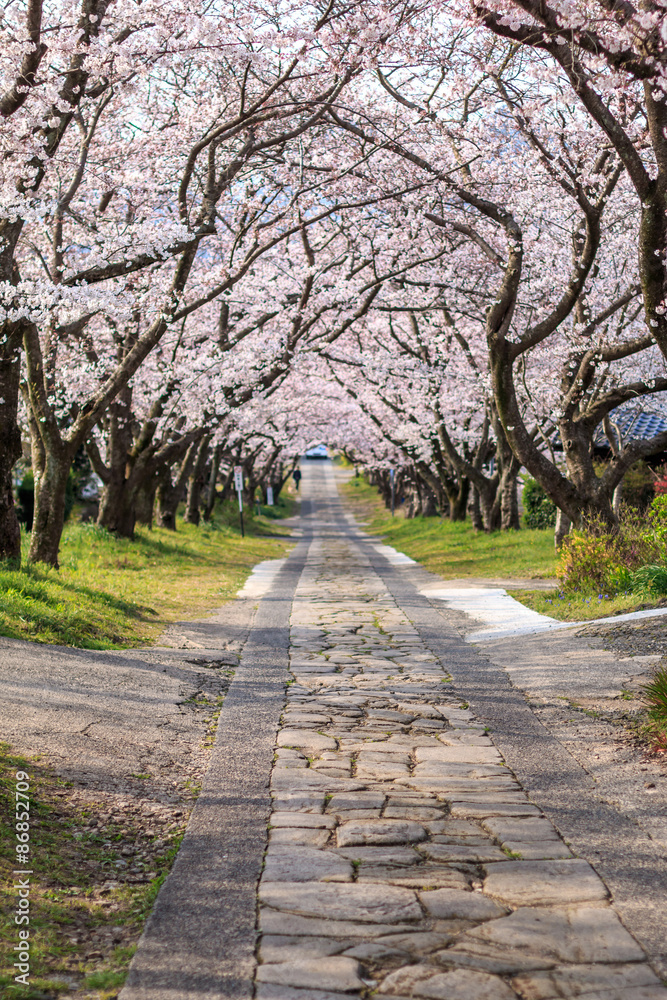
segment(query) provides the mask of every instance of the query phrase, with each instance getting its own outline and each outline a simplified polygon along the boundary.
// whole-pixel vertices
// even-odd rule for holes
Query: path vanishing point
[[[429,576],[421,567],[390,563],[340,507],[330,462],[306,469],[299,542],[258,603],[250,635],[222,710],[213,758],[179,854],[141,940],[120,1000],[183,1000],[256,997],[260,1000],[348,1000],[376,994],[384,1000],[551,1000],[667,1000],[667,883],[664,870],[637,840],[631,823],[598,796],[592,778],[539,722],[506,673],[461,639],[445,609],[419,592]]]

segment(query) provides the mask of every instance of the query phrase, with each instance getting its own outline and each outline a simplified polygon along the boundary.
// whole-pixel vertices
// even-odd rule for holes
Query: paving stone
[[[641,987],[657,987],[663,990],[663,995],[667,996],[667,992],[649,966],[644,964],[589,965],[565,966],[552,970],[528,973],[515,977],[512,981],[513,986],[525,1000],[549,1000],[566,997],[588,997],[591,992],[603,993],[610,1000],[627,1000],[631,995],[628,991]]]
[[[257,972],[257,982],[270,983],[298,988],[315,988],[345,992],[355,991],[364,988],[364,984],[360,977],[360,965],[354,958],[333,956],[259,965]]]
[[[605,885],[589,864],[582,859],[574,858],[569,860],[549,861],[506,861],[501,865],[488,865],[484,882],[484,893],[500,898],[514,906],[564,904],[583,902],[604,901],[609,897]]]
[[[413,716],[431,719],[441,720],[441,713],[434,706],[426,704],[405,702],[400,702],[396,705],[398,710],[413,714]]]
[[[500,977],[478,972],[461,969],[456,969],[435,976],[428,980],[419,982],[413,992],[413,996],[418,996],[440,1000],[444,998],[448,1000],[517,1000],[514,992]]]
[[[507,914],[508,909],[478,892],[467,892],[449,888],[443,888],[430,891],[420,892],[419,897],[430,916],[442,919],[459,919],[475,921],[484,921],[498,918]]]
[[[304,723],[323,725],[327,725],[330,721],[330,715],[311,714],[306,712],[287,711],[285,718],[287,724],[298,729]]]
[[[377,942],[365,942],[343,951],[344,955],[358,960],[363,962],[376,964],[384,960],[397,958],[407,960],[407,952],[403,949],[388,944]]]
[[[399,806],[389,805],[384,810],[383,817],[387,819],[405,819],[420,822],[433,821],[442,817],[443,813],[443,809],[405,805],[407,806]]]
[[[525,818],[507,819],[500,817],[493,817],[483,820],[481,826],[495,838],[501,841],[520,841],[525,842],[534,841],[559,840],[558,834],[552,824],[545,818]]]
[[[273,809],[277,812],[289,812],[294,811],[320,814],[324,811],[325,797],[324,792],[290,792],[287,789],[275,794],[273,798]]]
[[[410,736],[406,735],[402,737],[395,735],[385,740],[370,739],[367,741],[361,742],[357,742],[346,748],[362,756],[368,753],[394,753],[404,755],[407,747],[410,750],[419,745],[419,738],[415,736]],[[427,746],[432,746],[431,741],[427,741]],[[428,739],[425,737],[421,737],[422,742]]]
[[[335,750],[337,747],[336,741],[315,731],[304,729],[284,729],[279,732],[277,739],[277,745],[281,747],[295,747],[302,749],[314,751],[329,750]]]
[[[293,827],[314,828],[322,828],[333,829],[336,825],[335,817],[325,815],[308,813],[288,812],[283,813],[275,811],[271,813],[270,823],[272,827],[279,828],[289,828]]]
[[[390,935],[377,939],[377,944],[395,948],[410,955],[415,958],[429,955],[446,946],[456,939],[462,929],[468,929],[470,925],[468,922],[452,921],[448,931],[425,931]]]
[[[395,722],[408,725],[416,718],[415,714],[411,713],[401,712],[383,709],[379,710],[375,709],[368,709],[368,718],[377,719],[384,721]]]
[[[488,848],[494,846],[488,837],[481,836],[459,837],[455,837],[447,835],[436,835],[431,838],[432,844],[444,844],[455,845],[461,847],[467,847]]]
[[[532,841],[526,842],[505,841],[502,845],[503,850],[521,856],[523,860],[558,859],[572,858],[572,854],[568,847],[560,840],[550,840],[543,842]]]
[[[375,809],[356,809],[336,811],[334,815],[337,822],[342,823],[350,821],[355,821],[367,819],[379,819],[383,810],[379,808]]]
[[[355,790],[365,788],[364,783],[350,778],[330,776],[324,773],[319,773],[311,768],[286,771],[281,771],[274,768],[271,779],[271,786],[276,795],[288,790],[297,791],[320,790],[327,795],[340,790]]]
[[[342,940],[374,939],[388,934],[413,931],[413,924],[384,924],[362,923],[354,921],[307,917],[296,914],[282,912],[268,907],[259,907],[259,927],[263,934],[279,934],[290,936],[327,937]]]
[[[342,810],[359,809],[381,809],[384,804],[385,798],[385,793],[362,790],[358,791],[344,792],[334,794],[331,798],[327,805],[327,812],[334,813]]]
[[[428,843],[419,847],[421,853],[426,857],[436,862],[447,863],[465,862],[479,864],[490,862],[507,862],[507,858],[501,849],[491,844],[485,847],[475,846],[460,846],[444,844]]]
[[[352,880],[352,863],[332,852],[319,850],[309,847],[270,844],[265,861],[265,866],[262,878],[263,883],[304,883],[313,880],[343,881],[347,882]]]
[[[255,994],[256,1000],[350,1000],[350,994],[319,990],[307,989],[309,990],[296,989],[286,986],[264,983],[257,983]]]
[[[524,956],[547,961],[547,967],[557,961],[569,963],[610,963],[641,962],[645,957],[641,948],[625,929],[614,911],[607,907],[574,906],[565,908],[521,908],[510,915],[490,922],[465,933],[455,945],[442,954],[442,960],[448,961],[458,951],[468,951],[469,955],[499,959],[509,959],[509,953],[515,951],[519,957]],[[506,965],[511,972],[512,961],[506,961]]]
[[[389,865],[410,866],[421,863],[423,859],[415,849],[406,847],[356,846],[354,847],[336,849],[336,853],[343,857],[368,863]]]
[[[394,763],[372,762],[368,763],[360,762],[357,764],[355,777],[359,780],[386,781],[403,778],[410,775],[410,769],[408,765],[400,763]]]
[[[347,822],[338,827],[336,834],[338,847],[346,847],[356,845],[373,845],[414,843],[424,840],[427,835],[425,829],[418,823],[397,819],[379,819],[375,820],[362,820]]]
[[[403,996],[435,998],[433,1000],[516,1000],[516,995],[503,981],[496,976],[462,969],[458,969],[443,973],[427,965],[409,966],[390,974],[383,982],[378,990],[380,994],[393,993]]]
[[[421,889],[446,887],[466,890],[469,886],[469,881],[463,873],[454,868],[423,865],[417,867],[409,866],[385,866],[362,863],[358,870],[357,883],[370,882],[379,882]]]
[[[442,805],[436,797],[429,795],[425,796],[421,793],[414,790],[406,789],[395,789],[390,791],[387,797],[387,807],[413,807],[428,808],[442,810]]]
[[[422,963],[414,965],[409,965],[395,971],[386,976],[378,989],[378,994],[392,994],[402,996],[412,996],[414,987],[421,982],[432,978],[441,971],[435,966]]]
[[[428,832],[433,835],[445,835],[453,837],[473,837],[483,835],[482,827],[473,822],[465,820],[454,820],[449,819],[427,822],[424,824]]]
[[[296,884],[261,881],[259,892],[261,902],[276,909],[307,916],[375,923],[384,923],[394,921],[417,920],[422,916],[414,891],[394,886],[316,883],[301,882]]]
[[[320,956],[326,956],[341,953],[349,942],[343,942],[327,937],[313,937],[264,934],[260,939],[259,946],[259,955],[261,962],[279,962],[314,958]]]
[[[496,802],[492,801],[482,802],[466,802],[453,799],[449,802],[452,818],[474,818],[481,819],[496,816],[542,816],[540,809],[529,803],[524,804],[508,802]]]
[[[441,742],[439,747],[418,747],[415,752],[417,762],[462,763],[495,763],[501,760],[500,754],[495,747],[491,746],[478,747],[461,745],[448,746]]]
[[[291,828],[283,828],[271,830],[269,836],[269,842],[271,846],[280,845],[292,845],[309,846],[315,848],[321,848],[325,846],[331,835],[330,829],[310,829],[302,827],[293,827]]]

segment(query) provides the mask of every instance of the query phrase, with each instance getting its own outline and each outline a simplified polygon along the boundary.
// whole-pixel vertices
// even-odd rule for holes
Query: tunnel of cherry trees
[[[243,465],[249,500],[269,486],[279,492],[305,448],[323,442],[363,468],[386,495],[391,468],[412,512],[473,521],[482,531],[519,528],[519,476],[529,473],[557,506],[560,535],[589,515],[614,526],[627,470],[666,451],[667,333],[667,3],[663,0],[355,0],[218,2],[167,0],[29,0],[5,7],[1,28],[0,399],[0,557],[16,562],[21,549],[14,490],[28,468],[34,477],[34,515],[28,559],[57,565],[70,469],[86,461],[100,486],[98,524],[124,537],[155,516],[168,527],[184,497],[186,520],[210,516],[215,490],[229,488],[234,465]],[[632,433],[638,414],[655,416],[646,433]]]

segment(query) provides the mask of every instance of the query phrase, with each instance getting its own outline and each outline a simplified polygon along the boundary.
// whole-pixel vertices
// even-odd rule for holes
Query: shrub
[[[632,589],[638,591],[644,592],[654,596],[662,596],[667,595],[667,568],[663,566],[649,564],[642,567],[633,574],[632,583]]]
[[[614,540],[610,535],[597,535],[586,531],[572,530],[564,541],[557,569],[557,574],[562,584],[563,589],[568,591],[577,590],[585,593],[606,590],[614,572],[619,568],[617,551],[615,551]]]
[[[540,529],[554,527],[556,522],[557,507],[548,497],[543,489],[537,481],[531,478],[526,478],[522,497],[524,509],[524,521],[527,528]]]
[[[648,513],[648,520],[651,532],[664,544],[667,540],[667,494],[657,495],[650,505]]]
[[[563,589],[569,591],[578,590],[584,593],[604,592],[610,595],[629,590],[655,594],[662,593],[663,579],[667,582],[667,496],[654,499],[647,517],[637,509],[622,505],[621,523],[617,531],[613,533],[602,521],[590,519],[585,529],[572,531],[565,540],[557,570]]]
[[[667,469],[664,465],[658,472],[658,478],[654,480],[653,487],[654,493],[656,497],[667,494]]]
[[[643,688],[644,699],[649,706],[648,723],[645,730],[654,750],[665,752],[667,748],[667,668],[659,666],[651,679]]]

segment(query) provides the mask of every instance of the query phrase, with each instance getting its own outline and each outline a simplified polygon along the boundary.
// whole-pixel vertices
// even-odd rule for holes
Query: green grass
[[[516,532],[496,532],[487,534],[475,531],[469,522],[454,523],[436,518],[419,517],[407,520],[399,512],[393,520],[375,490],[360,477],[351,479],[341,487],[343,497],[371,534],[383,536],[384,541],[423,564],[425,568],[445,579],[473,577],[490,578],[549,578],[555,575],[555,554],[552,530],[527,529]]]
[[[627,593],[616,595],[583,595],[567,593],[555,589],[548,591],[513,591],[512,596],[533,610],[559,620],[568,621],[585,621],[659,607],[664,603],[656,600],[641,600],[637,594]]]
[[[228,504],[213,522],[196,527],[179,521],[177,530],[138,528],[135,540],[119,539],[93,525],[72,523],[65,526],[58,570],[43,565],[25,566],[18,571],[0,567],[0,636],[95,649],[123,648],[149,643],[171,622],[195,617],[227,601],[240,587],[254,565],[261,560],[283,557],[289,548],[286,532],[274,518],[290,514],[294,502],[288,498],[279,509],[263,508],[259,518],[254,511],[246,511],[246,538],[241,538],[238,523],[238,510]],[[27,555],[29,536],[24,536],[24,559]],[[285,533],[285,541],[266,535]]]
[[[117,996],[145,922],[176,855],[187,817],[183,817],[180,828],[171,830],[151,861],[152,881],[139,884],[117,883],[115,888],[105,888],[124,845],[133,843],[137,834],[132,817],[119,814],[91,831],[86,822],[100,813],[97,805],[69,801],[69,783],[62,781],[45,765],[13,754],[7,744],[0,744],[0,906],[7,918],[0,925],[0,995],[8,1000],[37,1000],[68,991],[67,979],[84,985],[91,995],[103,1000]],[[30,951],[30,986],[14,983],[14,949],[19,937],[13,918],[16,909],[14,837],[15,806],[14,799],[15,774],[19,770],[30,774]],[[122,945],[104,947],[101,957],[86,956],[91,935],[114,931],[121,928]]]
[[[642,733],[648,740],[653,749],[660,752],[667,752],[667,670],[664,666],[658,668],[651,679],[643,688],[643,697],[649,708],[647,721]]]

